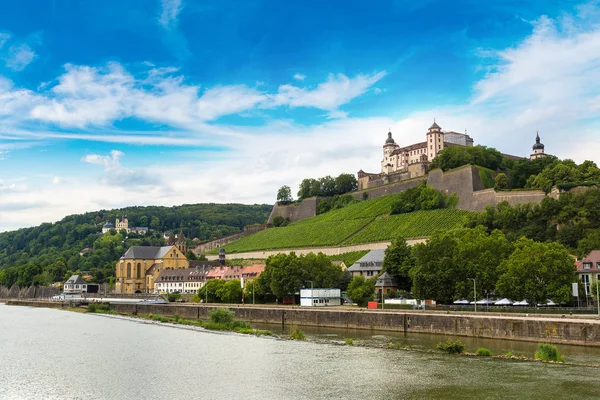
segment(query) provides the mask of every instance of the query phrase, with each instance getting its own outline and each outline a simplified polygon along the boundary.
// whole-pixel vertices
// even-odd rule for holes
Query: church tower
[[[187,253],[187,246],[185,237],[182,231],[181,231],[177,238],[176,246],[180,252],[181,251],[184,255]]]
[[[397,145],[392,137],[391,131],[389,131],[388,136],[383,147],[383,159],[381,163],[382,168],[382,172],[387,174],[393,171],[393,163],[394,165],[392,154],[399,146]]]
[[[443,150],[444,146],[444,134],[442,131],[440,126],[436,123],[434,118],[434,122],[428,130],[426,137],[426,145],[428,160],[430,162]]]
[[[536,132],[536,142],[533,146],[532,149],[533,151],[530,157],[531,160],[544,157],[548,154],[545,153],[545,147],[543,143],[542,145],[538,132]]]

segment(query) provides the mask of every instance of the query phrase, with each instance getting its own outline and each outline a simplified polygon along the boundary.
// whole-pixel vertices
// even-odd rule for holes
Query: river
[[[595,368],[451,356],[442,354],[291,341],[229,333],[216,333],[59,310],[0,305],[0,399],[350,399],[482,399],[487,398],[510,399],[597,399],[600,395],[597,383],[600,370]],[[335,336],[335,333],[315,332],[314,336]]]

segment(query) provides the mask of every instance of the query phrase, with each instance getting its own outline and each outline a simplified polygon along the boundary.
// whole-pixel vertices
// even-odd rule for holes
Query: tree
[[[289,203],[293,201],[293,200],[290,187],[286,185],[284,185],[278,190],[277,195],[277,201],[283,203]]]
[[[337,194],[343,194],[357,190],[358,186],[358,182],[355,176],[356,175],[343,173],[335,178],[335,190]]]
[[[414,264],[414,260],[411,249],[407,244],[405,238],[399,237],[392,241],[391,245],[385,250],[385,256],[383,262],[383,271],[388,272],[397,281],[398,289],[410,291],[412,285],[412,280],[410,275],[410,271]]]
[[[494,179],[495,187],[496,190],[506,189],[508,186],[508,179],[505,173],[498,173]]]
[[[314,195],[318,195],[328,197],[337,194],[336,189],[336,182],[334,178],[328,175],[327,176],[320,178],[319,182],[320,184],[320,188],[319,193]]]
[[[346,292],[349,298],[360,306],[362,307],[366,306],[368,302],[374,300],[375,290],[375,284],[376,280],[373,278],[366,280],[364,276],[356,276],[352,278],[349,284]]]
[[[225,282],[221,287],[216,290],[216,294],[219,299],[224,303],[241,303],[242,293],[241,283],[240,280],[235,279]]]
[[[288,225],[290,221],[289,218],[285,218],[279,215],[274,217],[272,223],[274,227],[281,227],[286,226]]]
[[[520,238],[515,245],[515,250],[508,259],[503,262],[500,267],[501,274],[497,283],[496,288],[499,295],[514,299],[525,299],[532,304],[545,303],[548,298],[558,303],[568,302],[570,298],[571,283],[575,281],[575,271],[574,260],[563,246],[557,243],[541,243],[525,238]]]
[[[206,282],[203,287],[198,290],[198,294],[199,300],[203,301],[214,302],[221,302],[221,299],[218,293],[222,286],[225,285],[225,281],[220,279],[211,279]]]

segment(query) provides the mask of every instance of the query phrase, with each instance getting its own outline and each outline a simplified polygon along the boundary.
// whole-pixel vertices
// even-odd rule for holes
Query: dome
[[[114,224],[113,224],[109,222],[108,222],[103,225],[103,228],[107,229],[111,229],[115,228]]]
[[[539,135],[539,134],[540,133],[536,134],[536,143],[532,146],[533,150],[543,150],[545,146],[541,143]]]
[[[388,133],[388,137],[385,142],[385,144],[395,144],[395,142],[393,138],[392,139],[392,135],[391,131],[389,132]]]

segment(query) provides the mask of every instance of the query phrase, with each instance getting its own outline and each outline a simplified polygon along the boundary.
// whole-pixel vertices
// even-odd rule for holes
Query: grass
[[[353,345],[354,343],[353,339],[351,338],[344,338],[344,343],[347,345]]]
[[[227,253],[238,253],[242,252],[289,248],[318,247],[359,244],[390,240],[399,235],[408,238],[425,237],[440,229],[444,230],[462,227],[466,221],[469,212],[455,209],[445,209],[417,212],[390,216],[391,207],[399,195],[389,195],[363,201],[313,217],[295,222],[285,227],[267,229],[245,237],[224,246]],[[345,261],[346,265],[352,265],[359,257],[350,262]]]
[[[436,346],[437,349],[446,352],[450,354],[459,354],[463,353],[465,349],[465,345],[461,342],[458,340],[456,340],[449,339],[444,342],[439,342]]]
[[[290,329],[289,337],[294,340],[300,340],[302,341],[306,340],[306,337],[303,331],[297,328],[299,327],[295,326],[292,326]]]
[[[538,349],[535,353],[535,359],[548,362],[564,362],[564,357],[560,353],[555,345],[540,343],[538,345]]]
[[[491,351],[489,349],[483,348],[478,348],[476,351],[476,355],[486,357],[490,357],[493,355]]]
[[[355,251],[329,256],[330,261],[343,261],[346,266],[349,267],[369,252],[369,250],[362,250],[358,251]]]

